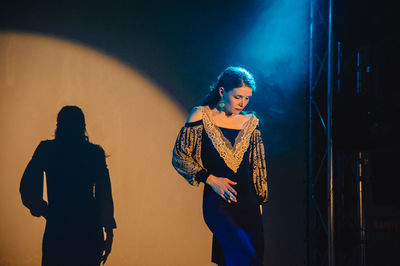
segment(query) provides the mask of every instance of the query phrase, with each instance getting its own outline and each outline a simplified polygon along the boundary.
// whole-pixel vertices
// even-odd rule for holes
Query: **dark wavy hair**
[[[80,108],[76,106],[64,106],[59,112],[57,118],[57,127],[55,131],[55,139],[63,141],[90,141],[86,133],[86,127],[84,114]]]
[[[224,91],[228,92],[236,88],[244,86],[250,87],[254,92],[256,89],[255,81],[252,75],[245,69],[241,67],[235,67],[229,66],[219,75],[217,81],[210,86],[210,93],[207,95],[202,104],[204,106],[209,106],[211,109],[216,107],[219,102],[221,97],[219,93],[219,88],[222,87],[224,88]]]

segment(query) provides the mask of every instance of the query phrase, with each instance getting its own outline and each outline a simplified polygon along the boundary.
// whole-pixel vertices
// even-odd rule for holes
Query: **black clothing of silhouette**
[[[27,166],[23,175],[20,185],[20,192],[23,203],[30,211],[33,216],[42,216],[46,218],[46,227],[43,239],[43,250],[42,265],[100,265],[100,261],[104,248],[103,228],[109,231],[116,227],[114,216],[110,179],[103,149],[99,146],[85,140],[65,141],[55,139],[41,142]],[[48,202],[43,200],[43,183],[44,173],[46,174]]]

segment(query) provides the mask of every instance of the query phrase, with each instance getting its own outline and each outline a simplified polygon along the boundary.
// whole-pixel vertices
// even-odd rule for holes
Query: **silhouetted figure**
[[[20,185],[20,191],[23,204],[29,209],[32,215],[38,217],[43,216],[46,220],[46,227],[43,239],[43,248],[42,265],[80,265],[85,266],[100,265],[101,261],[105,262],[111,250],[113,238],[113,230],[116,226],[114,215],[110,180],[104,152],[100,146],[90,143],[86,134],[85,120],[84,115],[80,108],[75,106],[64,106],[59,113],[57,119],[57,126],[54,140],[47,140],[40,143],[25,170]],[[43,200],[43,186],[44,172],[46,174],[48,202]],[[106,233],[106,239],[104,240],[103,227]]]

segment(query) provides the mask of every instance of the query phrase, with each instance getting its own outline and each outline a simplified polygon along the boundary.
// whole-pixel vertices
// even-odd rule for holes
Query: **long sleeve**
[[[208,176],[207,170],[202,166],[201,157],[201,148],[202,138],[203,124],[198,125],[195,121],[194,123],[187,123],[180,131],[177,137],[173,151],[172,164],[178,173],[184,177],[191,185],[198,186],[200,182],[205,182]]]
[[[23,174],[20,184],[20,190],[21,198],[23,203],[30,211],[33,216],[39,217],[45,215],[47,206],[47,202],[43,200],[43,182],[44,174],[43,166],[43,147],[44,145],[42,141],[36,149],[32,158],[28,164]]]
[[[268,201],[268,192],[267,175],[267,171],[265,155],[264,147],[263,143],[259,129],[255,129],[252,135],[250,142],[250,154],[249,158],[250,160],[250,164],[252,167],[252,172],[253,180],[258,198],[259,198],[260,203]]]
[[[96,207],[97,205],[101,226],[107,229],[111,229],[116,228],[116,223],[114,217],[114,210],[111,185],[108,167],[107,166],[105,156],[103,149],[99,148],[98,159],[99,164],[98,164],[96,172],[97,172],[97,176],[95,186],[95,193]]]

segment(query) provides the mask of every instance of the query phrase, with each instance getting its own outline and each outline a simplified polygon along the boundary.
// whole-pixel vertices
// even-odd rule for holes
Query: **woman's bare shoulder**
[[[189,115],[187,121],[185,122],[189,123],[194,122],[201,120],[202,120],[202,110],[203,106],[197,106],[195,107],[194,107]]]
[[[258,120],[258,119],[255,113],[253,112],[248,112],[250,113],[245,113],[241,115],[244,123],[246,123],[252,119],[254,120]]]
[[[244,113],[239,116],[245,121],[248,121],[249,120],[253,117],[255,116],[251,113]]]

